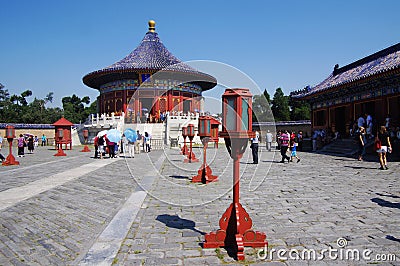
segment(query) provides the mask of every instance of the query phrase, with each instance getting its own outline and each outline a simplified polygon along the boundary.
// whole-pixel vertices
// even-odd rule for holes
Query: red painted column
[[[168,111],[171,111],[173,108],[173,104],[172,91],[170,90],[168,90],[167,95],[167,107]]]

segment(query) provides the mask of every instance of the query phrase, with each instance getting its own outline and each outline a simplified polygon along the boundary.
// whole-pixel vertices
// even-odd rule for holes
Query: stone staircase
[[[352,157],[357,153],[358,147],[356,143],[353,139],[338,139],[325,146],[320,150],[317,152],[319,153],[335,155],[350,157]]]
[[[349,157],[355,157],[358,151],[358,145],[356,141],[350,138],[351,139],[338,139],[329,144],[325,146],[320,150],[317,152],[319,153],[335,155]],[[374,139],[371,139],[367,141],[366,148],[367,153],[369,153],[373,152],[373,149]]]

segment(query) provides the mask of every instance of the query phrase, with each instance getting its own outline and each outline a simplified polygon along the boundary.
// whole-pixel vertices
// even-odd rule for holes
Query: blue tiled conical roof
[[[184,63],[172,54],[168,50],[163,44],[154,29],[154,24],[149,23],[149,30],[144,37],[139,46],[123,59],[103,69],[92,72],[83,77],[83,81],[87,86],[98,89],[102,84],[124,78],[135,78],[140,73],[146,72],[153,73],[162,70],[177,73],[181,73],[196,77],[194,81],[198,80],[199,85],[205,90],[212,88],[216,85],[216,79],[208,74],[203,73]]]
[[[157,33],[148,31],[138,47],[134,50],[127,56],[121,60],[104,69],[137,69],[144,70],[142,69],[156,70],[160,70],[171,66],[179,63],[176,70],[186,71],[191,72],[197,72],[195,69],[183,63],[171,53],[167,49],[159,38]]]

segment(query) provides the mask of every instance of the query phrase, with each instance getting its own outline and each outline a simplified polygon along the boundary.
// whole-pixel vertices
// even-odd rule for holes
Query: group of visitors
[[[116,143],[109,140],[106,135],[96,136],[94,139],[94,145],[95,149],[94,158],[97,159],[97,158],[104,159],[107,153],[109,158],[118,158],[123,153],[125,158],[127,157],[134,158],[135,154],[139,154],[141,150],[141,145],[143,148],[143,152],[147,153],[151,151],[151,135],[147,132],[144,133],[144,137],[137,129],[137,139],[133,142],[128,140],[123,133],[121,140]]]
[[[279,130],[276,135],[277,149],[279,149],[281,154],[282,158],[280,162],[284,163],[286,159],[289,162],[293,162],[294,159],[297,159],[297,163],[301,161],[297,154],[298,149],[303,148],[299,144],[303,142],[303,134],[300,130],[297,135],[294,131],[290,133],[286,130]],[[255,137],[250,139],[251,143],[250,147],[252,151],[253,164],[258,164],[258,153],[260,137],[258,131],[255,132]],[[266,143],[266,148],[268,151],[272,151],[273,134],[268,129],[265,137]],[[289,152],[289,155],[286,154]]]
[[[17,138],[18,153],[18,157],[24,157],[25,155],[25,147],[27,147],[29,153],[32,154],[34,153],[35,147],[36,149],[39,145],[39,138],[36,136],[30,135],[26,135],[20,134],[18,140]],[[46,144],[46,137],[43,133],[42,140],[42,145],[43,147],[45,142]],[[44,138],[44,143],[43,141]]]
[[[279,138],[279,142],[281,157],[282,157],[280,163],[284,163],[286,159],[288,162],[293,162],[293,159],[296,158],[298,164],[300,161],[300,159],[297,154],[297,148],[299,147],[299,143],[302,143],[303,139],[301,130],[297,136],[295,132],[288,133],[290,132],[286,130],[282,130],[284,131],[278,131]],[[289,151],[290,156],[286,155]]]
[[[391,137],[388,131],[390,126],[390,116],[385,120],[385,124],[376,129],[376,135],[373,134],[375,133],[373,130],[374,122],[372,116],[369,114],[365,114],[357,119],[357,129],[353,128],[353,134],[358,144],[358,160],[362,161],[366,153],[366,148],[368,139],[373,139],[375,136],[374,145],[374,149],[378,154],[380,166],[379,170],[388,170],[387,161],[387,153],[392,153],[392,145],[390,139]]]
[[[38,136],[34,136],[30,134],[20,134],[18,138],[17,139],[17,146],[18,150],[17,155],[19,157],[25,157],[25,148],[27,148],[29,153],[33,155],[35,148],[39,146],[39,140]],[[1,152],[3,144],[3,138],[0,134],[0,160],[2,161],[6,160],[4,156]],[[43,133],[42,140],[42,146],[44,146],[46,142],[46,137]]]

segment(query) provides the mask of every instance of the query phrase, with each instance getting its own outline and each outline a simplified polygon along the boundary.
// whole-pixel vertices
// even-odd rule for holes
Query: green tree
[[[5,122],[6,120],[6,116],[5,114],[7,113],[10,103],[9,98],[10,100],[10,95],[7,89],[0,83],[0,122]]]
[[[253,122],[270,122],[274,121],[274,119],[270,106],[270,97],[266,89],[265,89],[262,95],[254,95],[253,98],[253,103],[252,108],[253,106]]]
[[[64,113],[64,117],[73,123],[77,123],[84,122],[89,114],[89,111],[85,111],[85,105],[83,104],[87,104],[86,105],[90,103],[90,98],[87,96],[81,98],[74,94],[70,96],[62,98],[63,107]]]
[[[290,120],[290,111],[289,107],[288,96],[285,96],[281,88],[277,88],[271,102],[272,106],[271,107],[272,112],[276,121],[286,121]]]
[[[295,121],[302,120],[310,120],[311,116],[311,110],[310,106],[308,102],[303,100],[298,100],[291,97],[289,97],[289,103],[291,110],[290,114],[291,120]]]

